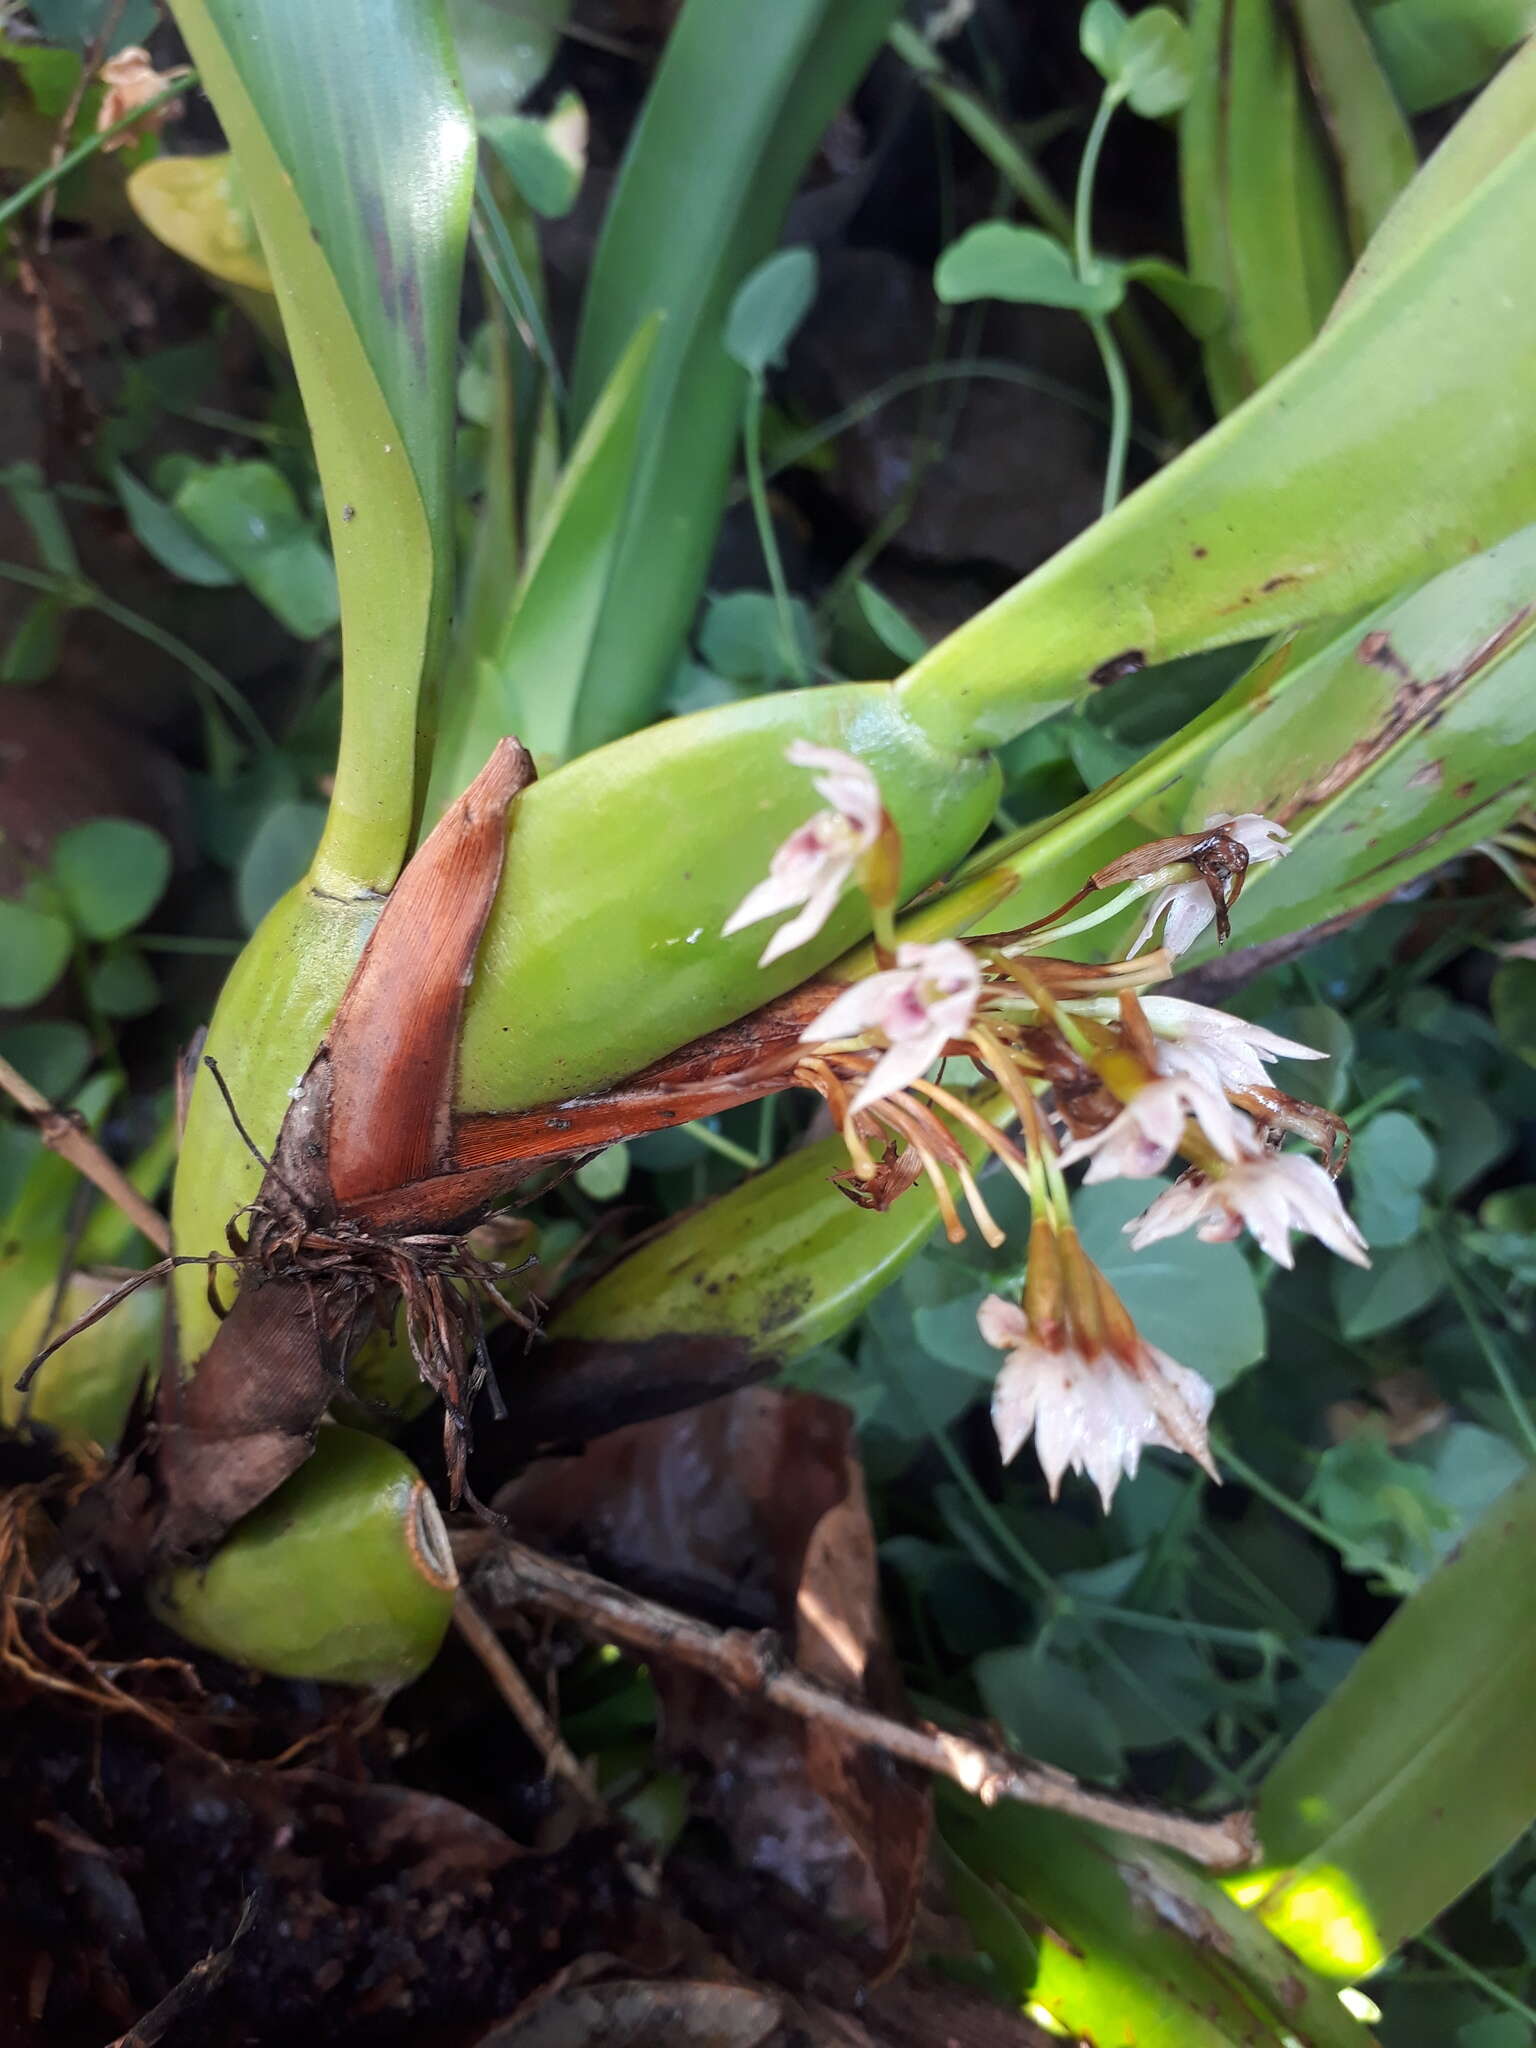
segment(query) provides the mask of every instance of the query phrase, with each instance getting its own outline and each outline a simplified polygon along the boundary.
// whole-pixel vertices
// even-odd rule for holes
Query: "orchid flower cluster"
[[[1208,1445],[1209,1384],[1143,1339],[1118,1296],[1082,1249],[1072,1222],[1066,1170],[1081,1163],[1085,1181],[1157,1178],[1179,1159],[1184,1170],[1125,1228],[1135,1249],[1191,1228],[1203,1242],[1230,1242],[1247,1229],[1265,1254],[1289,1268],[1292,1232],[1311,1236],[1351,1263],[1369,1264],[1364,1238],[1342,1205],[1334,1179],[1347,1153],[1347,1132],[1336,1117],[1273,1086],[1267,1064],[1327,1055],[1214,1008],[1147,993],[1213,923],[1222,939],[1249,870],[1287,855],[1286,828],[1256,813],[1211,816],[1201,832],[1154,842],[1102,868],[1048,918],[1010,932],[918,942],[896,937],[901,843],[870,770],[847,753],[798,741],[787,757],[812,771],[826,806],[777,850],[769,872],[724,926],[727,934],[792,909],[761,955],[765,965],[811,940],[852,882],[870,899],[876,970],[839,991],[802,1032],[788,1079],[823,1096],[849,1150],[843,1188],[862,1205],[884,1209],[926,1173],[952,1241],[966,1233],[945,1173],[954,1173],[978,1230],[995,1247],[1003,1242],[972,1165],[987,1152],[1028,1191],[1033,1219],[1022,1300],[989,1295],[977,1314],[982,1337],[1004,1354],[991,1411],[1005,1461],[1031,1437],[1054,1499],[1066,1470],[1087,1474],[1108,1509],[1120,1476],[1133,1476],[1148,1445],[1181,1451],[1217,1477]],[[1152,899],[1125,958],[1096,966],[1049,955],[1048,944],[1104,921],[1145,896]],[[934,1075],[944,1060],[970,1059],[996,1085],[960,1094]],[[1072,920],[1068,915],[1088,896],[1112,889],[1110,900]],[[1280,1149],[1289,1134],[1311,1143],[1322,1160]]]

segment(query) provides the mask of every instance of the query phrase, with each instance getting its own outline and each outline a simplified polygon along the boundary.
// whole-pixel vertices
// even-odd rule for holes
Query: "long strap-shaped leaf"
[[[415,774],[419,692],[452,585],[449,484],[452,382],[461,268],[473,169],[474,134],[452,70],[451,47],[437,6],[413,0],[177,0],[175,13],[229,138],[271,270],[321,469],[341,590],[345,665],[343,736],[331,813],[314,872],[318,885],[333,893],[389,888],[408,849],[418,797]]]
[[[1536,1680],[1536,1575],[1530,1566],[1536,1530],[1536,1476],[1527,1476],[1496,1503],[1470,1537],[1408,1601],[1275,1765],[1263,1788],[1258,1821],[1266,1868],[1231,1888],[1314,1968],[1342,1978],[1362,1975],[1452,1903],[1536,1817],[1536,1730],[1529,1707]]]
[[[641,324],[657,313],[663,315],[652,366],[640,457],[607,598],[593,638],[574,734],[575,750],[587,749],[647,721],[668,682],[703,580],[722,508],[740,422],[745,376],[723,348],[725,317],[742,278],[774,247],[790,197],[821,134],[877,52],[897,8],[890,0],[690,0],[676,26],[631,145],[605,224],[585,306],[572,390],[578,417],[589,413]]]
[[[1469,193],[1456,157],[1453,190],[1437,205],[1442,175],[1434,161],[1399,202],[1420,227],[1307,350],[1230,417],[1092,529],[916,664],[899,686],[904,709],[944,744],[995,745],[1080,696],[1096,678],[1373,603],[1536,519],[1536,268],[1526,258],[1536,236],[1536,133],[1506,144],[1493,167]],[[1536,71],[1536,52],[1515,60],[1527,82]],[[1468,114],[1475,133],[1502,111]]]

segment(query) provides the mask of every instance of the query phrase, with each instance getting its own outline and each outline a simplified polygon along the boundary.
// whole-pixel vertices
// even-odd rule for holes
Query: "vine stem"
[[[801,687],[810,682],[796,630],[793,611],[768,501],[762,453],[763,380],[760,374],[752,377],[747,394],[743,427],[744,460],[748,488],[760,549],[764,557],[776,611],[790,680]]]

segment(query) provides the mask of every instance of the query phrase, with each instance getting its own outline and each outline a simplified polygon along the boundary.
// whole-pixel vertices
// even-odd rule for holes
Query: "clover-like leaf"
[[[782,360],[785,349],[804,319],[815,296],[818,275],[816,255],[809,247],[795,246],[777,251],[750,273],[739,288],[732,303],[725,330],[725,346],[732,359],[757,377]]]
[[[170,876],[171,852],[164,835],[141,823],[128,819],[98,818],[67,830],[55,841],[50,870],[70,918],[86,937],[100,941],[118,938],[142,922],[158,901]]]
[[[989,298],[1074,309],[1087,314],[1104,314],[1114,310],[1125,294],[1124,267],[1099,258],[1090,274],[1080,274],[1063,242],[1042,230],[992,220],[973,227],[943,251],[934,269],[936,295],[947,304]]]

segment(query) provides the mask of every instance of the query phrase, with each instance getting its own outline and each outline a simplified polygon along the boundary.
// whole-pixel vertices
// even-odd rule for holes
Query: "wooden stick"
[[[1163,1812],[1083,1787],[1069,1774],[928,1724],[909,1725],[877,1713],[785,1664],[779,1640],[770,1631],[722,1630],[638,1596],[507,1538],[492,1538],[476,1574],[477,1589],[494,1612],[532,1605],[567,1620],[598,1638],[616,1640],[646,1657],[669,1658],[706,1673],[739,1694],[760,1696],[766,1703],[953,1781],[988,1806],[1003,1798],[1047,1808],[1173,1849],[1212,1869],[1240,1868],[1253,1860],[1256,1846],[1251,1816],[1240,1810],[1210,1821]]]
[[[454,1623],[527,1735],[543,1755],[548,1769],[570,1783],[589,1812],[606,1816],[606,1810],[587,1769],[570,1749],[494,1630],[462,1587],[455,1598]]]
[[[4,1059],[0,1057],[0,1086],[34,1122],[43,1143],[61,1156],[94,1184],[162,1254],[169,1254],[171,1247],[170,1229],[164,1218],[143,1198],[119,1168],[88,1133],[74,1113],[56,1108]]]

